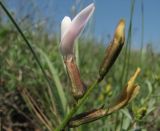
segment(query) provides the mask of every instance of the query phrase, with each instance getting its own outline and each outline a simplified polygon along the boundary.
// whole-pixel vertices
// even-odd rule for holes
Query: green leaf
[[[121,111],[125,116],[131,120],[132,120],[132,117],[129,112],[128,109],[121,109]]]
[[[44,59],[46,62],[48,66],[50,71],[51,71],[52,76],[56,86],[56,88],[58,92],[58,94],[62,104],[63,112],[65,112],[66,111],[66,107],[67,103],[66,98],[62,85],[60,81],[60,78],[58,76],[57,71],[53,64],[50,60],[46,53],[40,49],[38,48],[37,48],[40,53],[44,58]]]

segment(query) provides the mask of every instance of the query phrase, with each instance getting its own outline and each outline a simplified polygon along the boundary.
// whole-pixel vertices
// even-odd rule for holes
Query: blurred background
[[[30,28],[36,28],[39,26],[44,26],[45,31],[49,32],[50,35],[53,36],[53,33],[60,33],[60,23],[64,16],[70,16],[71,18],[84,7],[90,3],[94,2],[96,6],[96,10],[92,19],[90,26],[92,26],[90,33],[99,40],[104,40],[104,43],[106,43],[108,37],[113,34],[115,26],[120,18],[125,18],[128,28],[130,17],[131,5],[131,1],[125,0],[121,1],[115,0],[109,1],[111,0],[102,0],[101,2],[97,1],[89,0],[86,1],[82,0],[70,0],[66,2],[62,0],[49,0],[45,1],[41,0],[34,0],[29,1],[23,0],[17,0],[13,1],[5,0],[6,5],[14,15],[18,22],[25,25],[24,21],[26,20],[30,21]],[[132,46],[137,49],[141,46],[141,38],[144,37],[144,44],[152,43],[156,51],[159,47],[159,42],[160,26],[159,28],[160,19],[158,16],[158,12],[160,12],[159,5],[160,4],[158,0],[153,1],[149,0],[144,2],[140,1],[135,1],[134,13],[133,20],[133,42]],[[4,15],[2,20],[6,21],[6,16]],[[142,37],[142,25],[144,29]],[[3,14],[1,11],[1,15]]]
[[[76,52],[77,63],[81,73],[81,76],[86,85],[90,85],[98,76],[98,69],[104,56],[105,49],[113,37],[114,31],[118,21],[122,18],[126,20],[126,43],[119,57],[105,79],[92,94],[86,103],[80,108],[78,112],[88,111],[91,107],[95,108],[110,104],[124,86],[127,81],[136,68],[140,67],[142,71],[138,81],[141,88],[138,96],[131,104],[119,111],[107,117],[74,129],[78,131],[89,130],[111,131],[136,130],[148,131],[152,130],[156,131],[160,130],[160,119],[158,115],[160,112],[160,57],[160,25],[159,9],[160,0],[120,0],[67,0],[68,1],[61,0],[1,0],[25,35],[38,57],[47,76],[42,73],[32,53],[11,21],[0,6],[0,115],[0,124],[3,131],[14,130],[16,131],[21,130],[49,130],[46,127],[47,124],[37,116],[32,106],[26,98],[24,92],[33,99],[37,107],[40,111],[53,126],[60,122],[63,118],[65,114],[62,109],[63,102],[67,105],[66,113],[73,105],[74,101],[70,93],[70,84],[61,55],[59,51],[60,35],[60,24],[64,16],[70,16],[72,19],[78,12],[89,4],[94,2],[96,7],[94,14],[79,38],[76,42],[75,52]],[[47,83],[45,77],[50,81],[51,88]],[[26,92],[22,90],[27,88]]]

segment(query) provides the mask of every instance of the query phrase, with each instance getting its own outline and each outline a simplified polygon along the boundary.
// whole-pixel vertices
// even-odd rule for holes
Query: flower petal
[[[66,16],[65,16],[62,21],[61,24],[61,40],[62,40],[64,35],[67,30],[67,28],[68,30],[71,23],[71,21],[70,17]]]
[[[91,4],[84,9],[79,13],[78,13],[72,21],[72,26],[71,27],[74,31],[74,33],[78,35],[81,31],[85,25],[88,21],[89,19],[92,15],[95,9],[94,3]]]
[[[92,15],[95,8],[94,4],[92,3],[75,16],[75,17],[72,21],[67,30],[62,33],[63,37],[62,35],[61,39],[62,37],[61,42],[61,50],[62,54],[66,56],[68,55],[72,55],[73,53],[73,49],[74,41],[80,33],[82,29],[83,29],[85,25],[88,21],[91,16]]]

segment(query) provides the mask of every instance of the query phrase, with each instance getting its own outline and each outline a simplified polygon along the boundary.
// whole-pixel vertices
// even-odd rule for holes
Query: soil
[[[12,91],[7,90],[5,87],[5,82],[4,80],[0,80],[0,130],[3,131],[40,131],[42,130],[38,128],[36,120],[25,104],[25,103],[18,90]]]

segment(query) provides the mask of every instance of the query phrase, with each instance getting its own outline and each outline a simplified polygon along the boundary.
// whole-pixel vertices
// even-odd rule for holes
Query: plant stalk
[[[98,85],[99,81],[97,79],[88,89],[84,96],[81,98],[75,106],[76,107],[73,107],[70,111],[68,115],[66,115],[66,116],[60,125],[60,126],[55,129],[55,131],[62,131],[67,125],[69,121],[77,111],[79,108],[86,100],[95,87]]]

